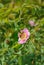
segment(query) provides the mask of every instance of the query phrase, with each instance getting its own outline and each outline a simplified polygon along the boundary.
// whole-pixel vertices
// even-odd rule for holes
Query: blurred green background
[[[0,0],[0,65],[44,65],[44,0]],[[29,40],[26,42],[27,43],[22,45],[18,44],[18,33],[20,30],[26,28],[24,27],[28,28],[31,34]],[[32,27],[30,26],[28,22],[30,21],[28,20],[34,20],[37,25],[38,26]]]

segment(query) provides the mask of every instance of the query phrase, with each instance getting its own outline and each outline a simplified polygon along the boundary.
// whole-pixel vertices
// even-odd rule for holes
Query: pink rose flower
[[[24,28],[24,29],[19,32],[21,33],[18,33],[18,39],[19,37],[18,42],[20,44],[26,43],[26,42],[29,38],[30,37],[30,33],[28,29],[26,28]]]
[[[34,21],[30,20],[32,21],[29,21],[30,26],[35,26],[35,25]]]

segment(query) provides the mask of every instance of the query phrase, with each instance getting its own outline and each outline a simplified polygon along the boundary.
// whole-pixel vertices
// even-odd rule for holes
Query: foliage
[[[0,65],[44,65],[44,1],[42,0],[0,0]],[[30,37],[25,44],[19,44],[18,41],[18,32],[23,29],[26,28],[30,31],[31,34]],[[34,20],[37,25],[32,27],[29,25],[29,20]]]

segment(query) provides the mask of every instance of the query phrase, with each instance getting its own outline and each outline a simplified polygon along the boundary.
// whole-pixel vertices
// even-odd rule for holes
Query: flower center
[[[21,33],[20,37],[21,39],[25,39],[26,37],[26,33],[22,32],[24,33]]]

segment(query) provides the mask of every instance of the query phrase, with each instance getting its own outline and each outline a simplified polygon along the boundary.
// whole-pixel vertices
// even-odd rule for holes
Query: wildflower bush
[[[44,0],[0,0],[0,65],[44,65]]]

